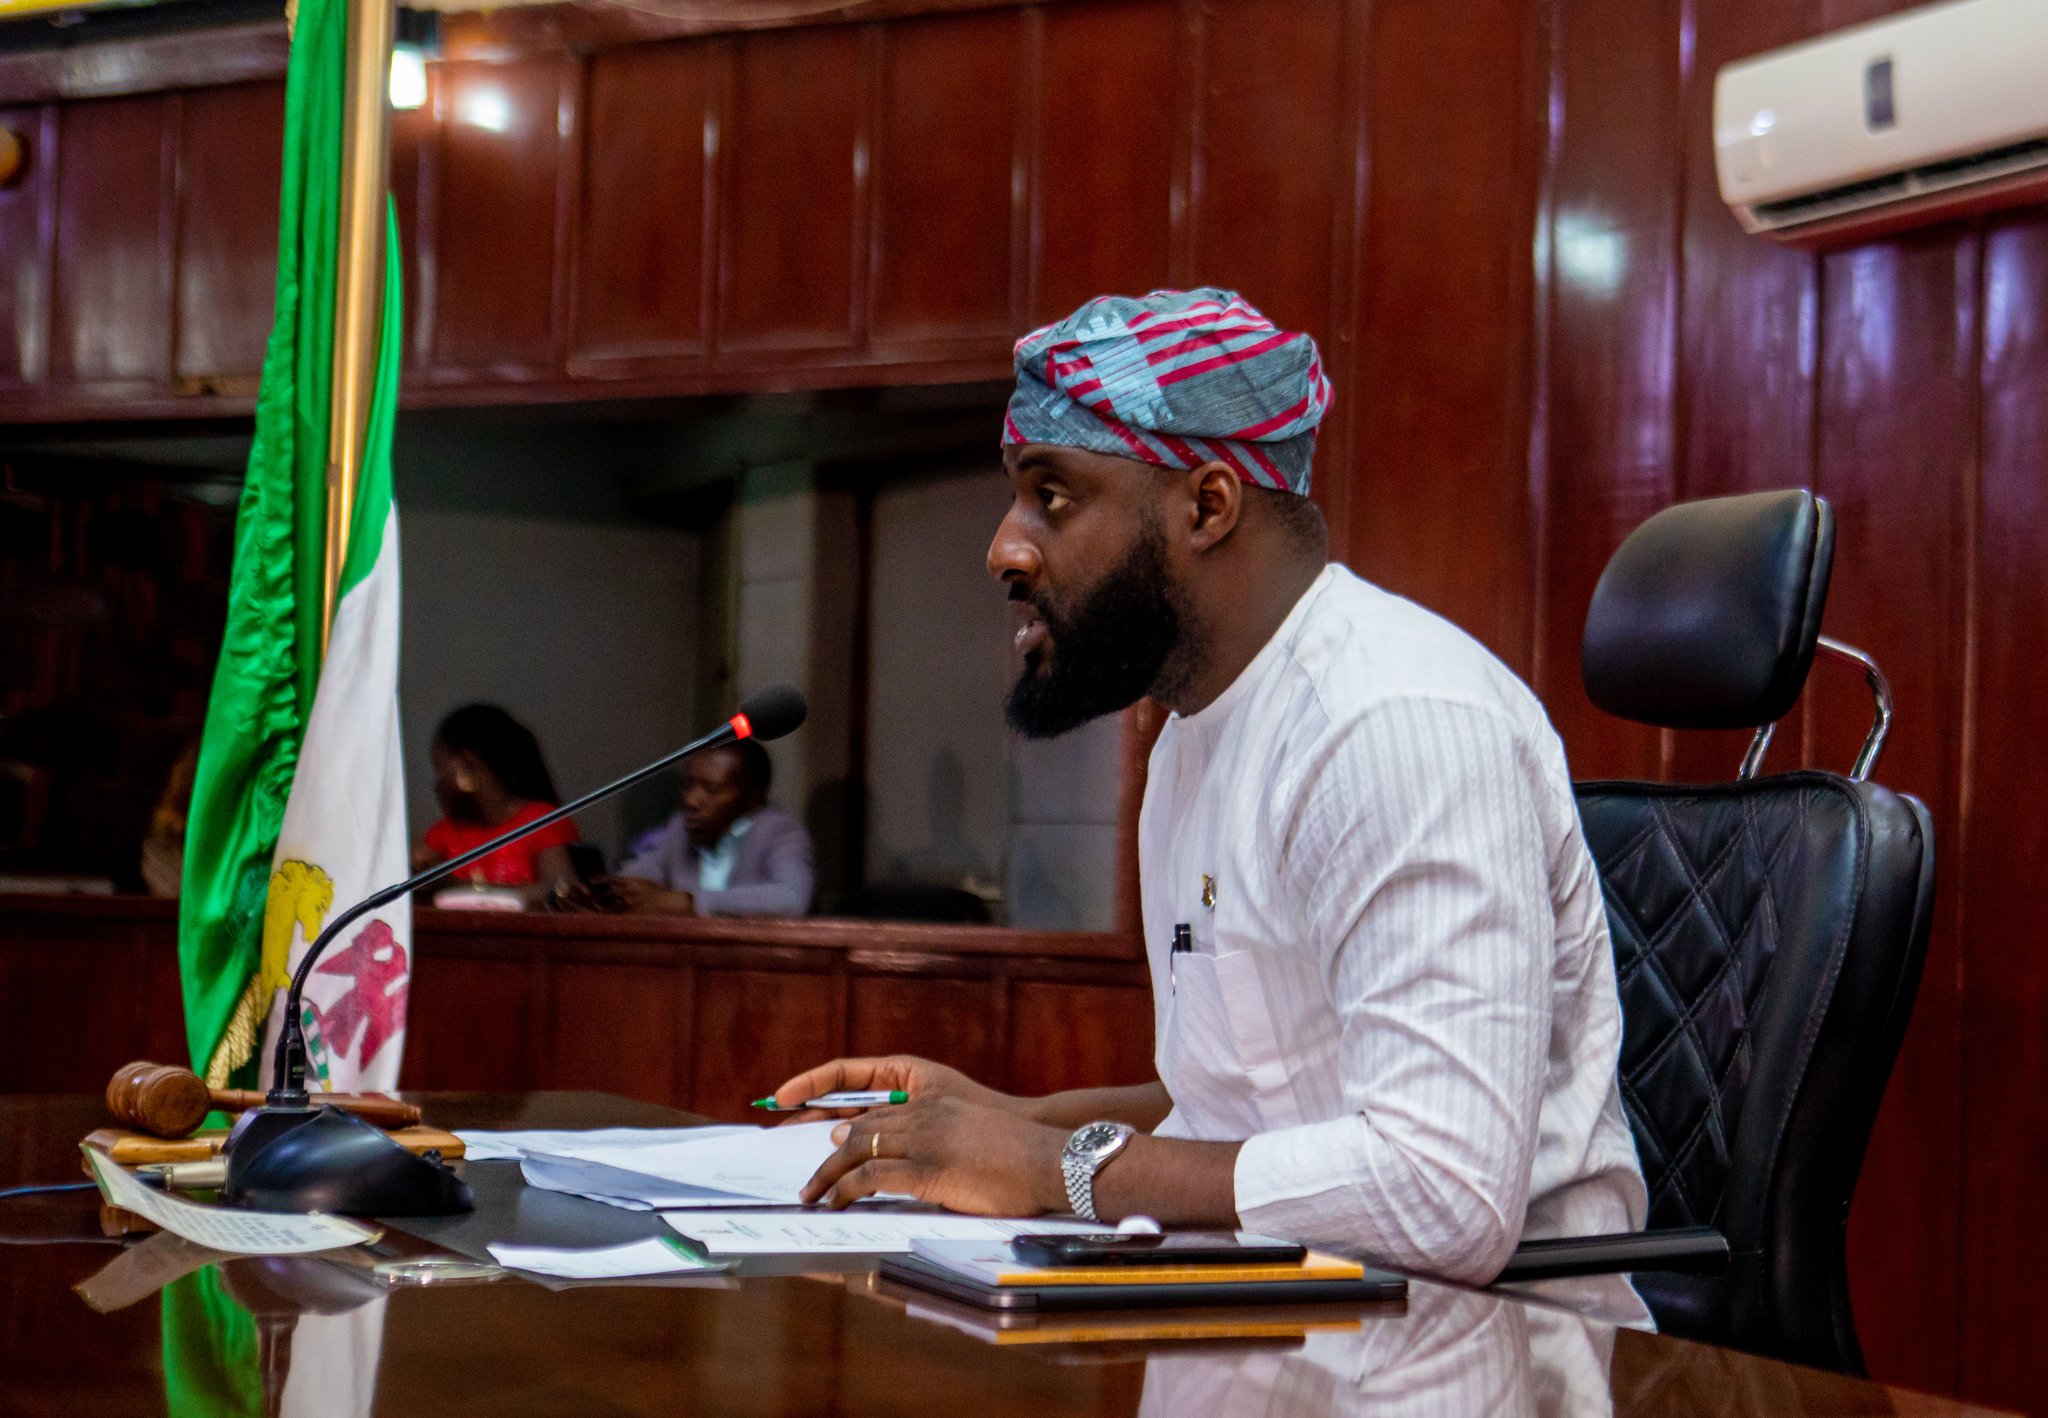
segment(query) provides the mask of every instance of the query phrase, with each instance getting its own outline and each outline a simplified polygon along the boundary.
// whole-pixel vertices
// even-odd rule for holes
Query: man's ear
[[[1243,485],[1236,473],[1226,463],[1211,460],[1186,474],[1193,501],[1194,521],[1191,530],[1190,547],[1197,552],[1204,552],[1219,544],[1230,535],[1238,523],[1243,508]]]

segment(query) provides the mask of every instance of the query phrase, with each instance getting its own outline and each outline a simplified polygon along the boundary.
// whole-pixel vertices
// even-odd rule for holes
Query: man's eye
[[[1059,512],[1071,501],[1068,495],[1057,489],[1050,487],[1040,487],[1037,492],[1042,506],[1047,512]]]

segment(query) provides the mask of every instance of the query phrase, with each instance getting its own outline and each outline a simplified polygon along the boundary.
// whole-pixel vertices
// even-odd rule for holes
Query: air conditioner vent
[[[1826,219],[1889,202],[1938,193],[2038,169],[2048,169],[2048,138],[2031,138],[1959,157],[1935,162],[1794,197],[1756,204],[1751,210],[1760,227],[1778,229]]]

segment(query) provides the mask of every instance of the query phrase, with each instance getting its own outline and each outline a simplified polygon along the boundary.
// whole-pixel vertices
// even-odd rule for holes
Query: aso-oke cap
[[[1065,319],[1031,332],[1015,346],[1016,387],[1005,416],[1004,444],[1045,443],[1132,458],[1170,468],[1191,469],[1216,460],[1228,465],[1248,484],[1308,494],[1315,433],[1329,406],[1331,391],[1314,342],[1308,334],[1284,332],[1234,292],[1204,287],[1190,291],[1159,290],[1140,298],[1108,296],[1092,299]]]

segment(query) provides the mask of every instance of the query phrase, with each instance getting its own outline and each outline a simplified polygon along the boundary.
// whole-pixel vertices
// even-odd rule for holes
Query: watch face
[[[1069,1149],[1082,1156],[1093,1156],[1115,1145],[1128,1132],[1124,1126],[1109,1122],[1095,1122],[1085,1126],[1072,1135],[1069,1142]]]

